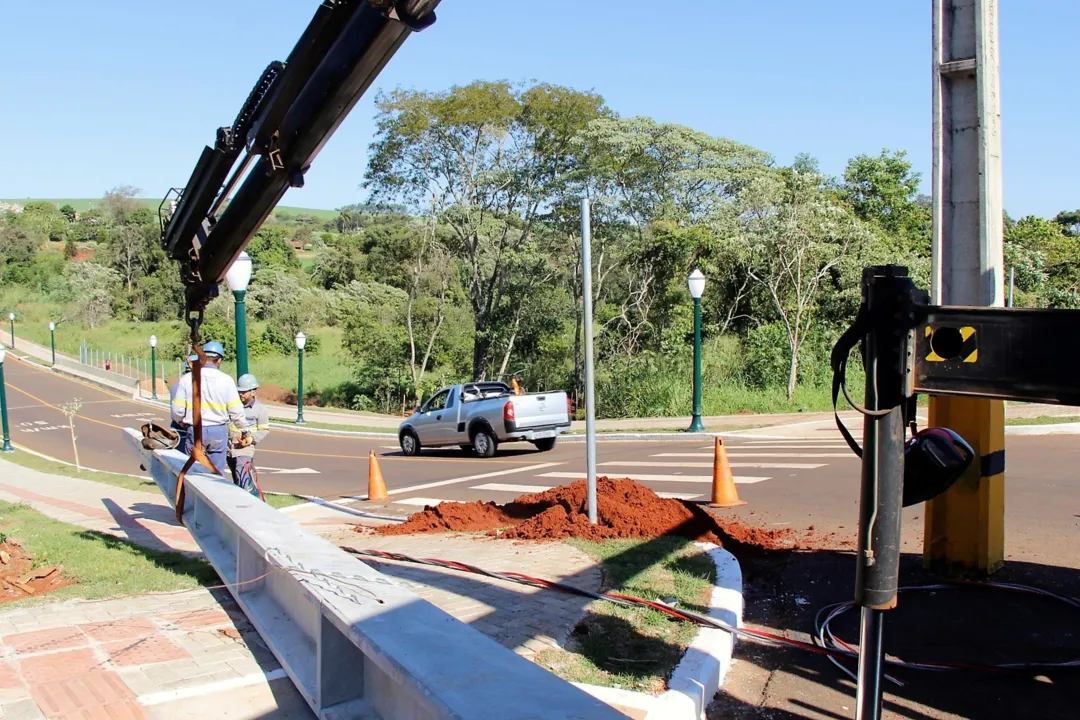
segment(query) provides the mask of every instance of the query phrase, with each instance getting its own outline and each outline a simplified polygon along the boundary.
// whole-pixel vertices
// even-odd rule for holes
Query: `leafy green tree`
[[[292,234],[287,227],[279,225],[267,225],[260,229],[251,240],[246,249],[257,268],[275,266],[288,269],[295,269],[300,267],[295,251],[289,240]]]
[[[1080,236],[1080,209],[1060,212],[1052,219],[1063,227],[1065,234],[1071,237],[1076,237]]]
[[[118,224],[125,224],[130,216],[139,210],[147,210],[138,197],[142,190],[127,185],[114,187],[105,194],[100,204],[101,210],[108,221]]]
[[[77,213],[75,209],[69,204],[64,204],[59,208],[59,212],[70,222],[74,222],[77,218]]]
[[[92,330],[112,315],[117,298],[117,291],[122,279],[118,273],[109,267],[91,262],[80,262],[70,265],[69,283],[74,300],[72,304],[72,314]]]
[[[16,280],[33,261],[36,255],[40,238],[30,231],[20,226],[5,222],[0,217],[0,282],[11,280]]]
[[[440,219],[453,231],[455,239],[449,250],[460,262],[462,277],[474,318],[473,376],[484,377],[489,369],[493,319],[510,299],[507,294],[510,269],[517,255],[528,252],[537,243],[533,232],[555,187],[567,181],[575,161],[574,137],[591,121],[607,113],[601,96],[546,84],[526,86],[480,81],[439,93],[400,90],[377,97],[377,133],[369,157],[365,186],[372,190],[375,202],[399,200],[412,208],[427,210],[434,196]]]
[[[907,160],[905,150],[891,152],[885,149],[877,156],[859,155],[849,161],[839,191],[858,218],[882,229],[886,234],[899,242],[902,252],[930,255],[931,209],[928,204],[919,202],[918,189],[920,174],[914,171],[911,162]]]

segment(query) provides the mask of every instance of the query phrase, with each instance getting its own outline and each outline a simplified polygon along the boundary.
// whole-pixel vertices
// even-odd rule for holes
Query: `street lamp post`
[[[56,363],[55,336],[56,322],[50,322],[49,325],[50,334],[51,354],[51,360],[53,365],[57,364]]]
[[[2,447],[0,447],[0,452],[13,452],[13,448],[11,444],[7,407],[6,394],[6,388],[3,371],[6,354],[6,349],[0,344],[0,426],[2,426]]]
[[[296,424],[304,424],[303,409],[304,388],[303,377],[303,368],[304,348],[306,344],[306,336],[302,331],[297,333],[295,340],[298,351],[298,376],[297,399],[297,415]]]
[[[151,370],[150,374],[151,388],[151,400],[157,400],[158,398],[156,391],[156,348],[158,340],[156,335],[151,335],[149,339],[149,343],[151,351]]]
[[[246,330],[246,310],[244,301],[253,270],[251,258],[246,252],[241,252],[226,273],[226,280],[233,293],[235,301],[235,323],[237,358],[237,377],[248,373],[248,356]]]
[[[705,289],[706,280],[700,269],[694,269],[688,278],[688,288],[694,303],[694,357],[693,380],[693,417],[687,432],[703,432],[705,428],[702,421],[702,358],[701,335],[701,298]]]
[[[9,312],[11,349],[15,349],[15,331],[14,331],[15,313],[14,312]]]

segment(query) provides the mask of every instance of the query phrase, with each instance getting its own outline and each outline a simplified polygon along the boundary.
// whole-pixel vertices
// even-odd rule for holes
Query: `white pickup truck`
[[[519,441],[531,442],[541,451],[552,450],[558,436],[570,428],[567,395],[562,391],[523,394],[517,395],[503,382],[478,381],[443,388],[429,399],[399,426],[399,442],[403,453],[408,456],[415,456],[425,447],[458,446],[465,450],[472,449],[479,457],[492,457],[500,443]]]

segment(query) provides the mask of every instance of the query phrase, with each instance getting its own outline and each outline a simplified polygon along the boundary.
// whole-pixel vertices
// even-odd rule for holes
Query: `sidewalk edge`
[[[667,691],[660,696],[645,720],[660,720],[664,718],[704,718],[706,708],[721,686],[732,661],[734,635],[718,628],[701,628],[672,674]],[[695,543],[706,551],[716,566],[716,579],[711,598],[709,616],[735,627],[741,626],[743,611],[742,574],[738,561],[730,552],[710,543]]]

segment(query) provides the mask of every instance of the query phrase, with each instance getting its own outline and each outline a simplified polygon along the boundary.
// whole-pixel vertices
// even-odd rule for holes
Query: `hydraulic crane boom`
[[[231,126],[218,129],[214,147],[205,147],[184,190],[171,189],[159,209],[163,245],[169,257],[180,262],[189,313],[200,312],[217,293],[217,284],[290,187],[301,187],[312,161],[410,33],[432,25],[439,0],[322,0],[316,13],[285,62],[273,62],[266,68]]]

